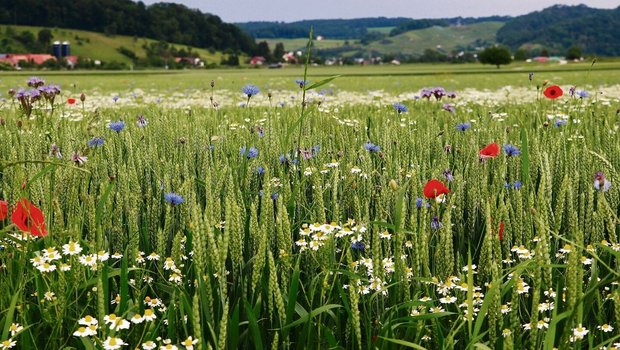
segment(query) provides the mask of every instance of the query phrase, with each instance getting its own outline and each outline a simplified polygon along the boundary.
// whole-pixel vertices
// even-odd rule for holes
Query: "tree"
[[[580,47],[576,46],[573,46],[569,48],[566,54],[566,59],[571,60],[580,59],[582,56],[582,51]]]
[[[274,49],[273,52],[274,60],[275,62],[279,62],[282,61],[282,57],[283,57],[285,53],[285,49],[283,43],[282,44],[281,42],[276,44]]]
[[[480,63],[487,64],[492,64],[496,65],[499,70],[501,64],[502,65],[509,64],[512,60],[510,52],[507,48],[499,46],[495,46],[487,48],[478,54],[478,58]]]
[[[516,61],[525,61],[529,56],[528,52],[524,49],[519,49],[515,52],[514,59]]]
[[[52,35],[51,31],[48,29],[43,29],[38,32],[37,39],[38,42],[43,48],[47,48],[50,44],[53,36]]]
[[[264,57],[267,61],[271,62],[272,61],[271,52],[268,44],[266,41],[262,41],[258,43],[256,51],[256,56],[260,56]]]

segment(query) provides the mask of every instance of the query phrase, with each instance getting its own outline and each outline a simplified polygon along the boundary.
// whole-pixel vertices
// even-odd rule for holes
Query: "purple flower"
[[[258,175],[263,175],[265,171],[264,167],[262,166],[258,166],[256,171]]]
[[[144,116],[140,115],[137,118],[137,126],[141,128],[146,126],[148,123],[148,122]]]
[[[447,93],[446,92],[444,88],[440,87],[436,87],[432,89],[431,90],[431,91],[433,95],[437,100],[441,100],[442,97],[446,96]]]
[[[573,97],[575,94],[576,88],[575,86],[571,86],[569,89],[569,96]]]
[[[286,156],[283,154],[282,153],[279,157],[279,160],[280,164],[284,164],[284,163],[288,164],[288,160]]]
[[[443,109],[451,113],[455,113],[456,110],[455,109],[453,105],[449,103],[446,103],[442,105],[442,109]]]
[[[260,92],[260,89],[256,86],[251,84],[247,84],[246,86],[242,88],[242,92],[246,95],[247,95],[248,99],[256,95]]]
[[[262,138],[263,136],[264,138],[265,132],[263,128],[259,126],[258,128],[257,126],[257,132],[258,136]]]
[[[457,124],[456,129],[459,131],[463,132],[470,128],[472,123],[466,122],[464,123]]]
[[[353,243],[352,242],[351,249],[356,251],[363,252],[365,248],[365,244],[364,243],[360,241],[357,241]]]
[[[87,158],[88,157],[79,155],[77,152],[73,154],[72,159],[73,162],[80,166],[84,165],[87,160]]]
[[[408,110],[406,106],[400,103],[395,103],[394,102],[393,107],[398,113],[398,114],[407,112]]]
[[[59,158],[59,159],[63,157],[61,153],[61,149],[54,143],[53,143],[50,148],[50,151],[49,156]]]
[[[93,137],[92,139],[88,141],[88,145],[92,148],[95,148],[104,144],[104,139],[103,139],[99,137]]]
[[[600,171],[595,174],[594,184],[594,188],[598,191],[601,191],[606,192],[610,189],[611,185],[611,181],[607,180],[603,172]]]
[[[316,145],[312,147],[311,146],[311,151],[313,155],[314,156],[318,155],[318,154],[320,150],[320,145]]]
[[[172,204],[174,207],[185,202],[184,198],[180,195],[176,193],[172,192],[167,192],[169,193],[165,193],[164,198],[166,202]]]
[[[366,142],[364,146],[366,150],[372,153],[379,152],[380,150],[380,146],[378,145],[376,145],[370,142]]]
[[[508,157],[509,156],[512,157],[520,155],[520,150],[516,146],[509,144],[505,144],[503,147],[504,151]]]
[[[275,201],[276,200],[278,199],[279,195],[278,193],[274,192],[273,194],[272,192],[271,199]]]
[[[115,103],[121,98],[117,95],[116,95],[112,98]]]
[[[443,227],[443,224],[440,222],[438,217],[436,216],[434,216],[431,221],[431,227],[433,230],[437,230]]]
[[[255,158],[257,157],[259,153],[258,149],[254,147],[250,147],[249,151],[248,149],[247,158],[250,159]]]
[[[584,99],[589,97],[589,93],[588,92],[584,90],[581,90],[576,93],[579,97],[580,99]]]
[[[517,190],[521,189],[522,185],[521,181],[518,181],[518,180],[513,183],[513,188]]]
[[[118,121],[116,122],[111,122],[109,125],[109,129],[118,133],[120,133],[125,127],[125,123],[122,121]]]
[[[36,88],[45,84],[45,82],[43,79],[36,77],[32,77],[27,81],[27,85],[30,87]]]
[[[450,169],[445,169],[443,173],[443,176],[448,180],[446,181],[452,182],[454,179],[452,173]]]

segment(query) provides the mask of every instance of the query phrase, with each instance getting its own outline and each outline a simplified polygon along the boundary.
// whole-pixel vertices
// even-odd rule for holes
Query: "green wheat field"
[[[0,349],[614,349],[620,347],[620,220],[620,63],[492,67],[443,65],[323,68],[310,66],[304,83],[304,68],[172,72],[78,73],[2,74],[0,80]]]

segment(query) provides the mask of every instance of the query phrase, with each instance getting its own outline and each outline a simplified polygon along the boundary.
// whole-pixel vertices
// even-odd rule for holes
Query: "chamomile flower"
[[[16,346],[17,342],[11,339],[10,339],[0,342],[0,349],[2,350],[6,349],[10,349]]]
[[[149,321],[154,321],[157,317],[153,309],[152,308],[150,309],[145,309],[143,317],[145,321],[151,322]]]
[[[149,340],[149,341],[142,343],[142,349],[145,350],[152,350],[156,348],[157,346],[157,344],[152,341]]]
[[[86,316],[78,320],[78,323],[85,326],[96,325],[98,324],[98,320],[95,318],[89,315],[86,315]]]
[[[12,323],[10,327],[9,328],[10,334],[11,332],[11,337],[15,336],[17,333],[21,332],[24,328],[20,324],[16,323]]]
[[[192,350],[194,349],[194,345],[198,343],[198,339],[193,339],[190,335],[187,339],[181,342],[181,345],[185,347],[186,350]]]
[[[106,350],[115,350],[119,349],[123,346],[128,344],[124,342],[121,338],[112,337],[108,337],[103,343],[103,348]]]
[[[611,325],[607,324],[603,324],[603,325],[596,327],[600,330],[606,333],[608,332],[612,332],[614,329]]]
[[[577,327],[573,329],[573,336],[578,340],[583,339],[589,332],[590,331],[581,325],[583,324],[578,324],[578,326]]]

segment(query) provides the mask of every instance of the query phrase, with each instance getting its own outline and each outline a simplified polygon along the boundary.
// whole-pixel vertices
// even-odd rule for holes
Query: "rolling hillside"
[[[483,22],[468,25],[444,27],[435,26],[423,29],[410,31],[391,37],[372,42],[364,48],[368,50],[374,51],[385,54],[399,54],[417,56],[423,54],[426,49],[431,49],[446,53],[449,53],[454,50],[458,51],[463,50],[473,50],[477,47],[490,45],[494,43],[497,30],[502,27],[504,23],[500,22]]]
[[[143,47],[144,44],[148,45],[157,41],[149,39],[118,35],[114,36],[107,36],[100,33],[79,30],[52,28],[52,40],[67,41],[71,42],[71,53],[80,57],[89,58],[106,62],[115,61],[121,63],[131,64],[133,60],[117,51],[121,46],[132,51],[140,58],[146,57],[146,51]],[[17,33],[27,31],[32,33],[36,37],[38,32],[45,27],[21,26],[14,26],[0,25],[0,40],[3,41],[3,47],[7,52],[20,53],[28,52],[21,43],[7,36],[7,28]],[[207,50],[192,47],[191,51],[197,53],[204,60],[208,63],[215,63],[219,64],[222,56],[221,52],[211,52]],[[177,44],[170,44],[179,49],[184,49],[188,52],[188,46]]]

